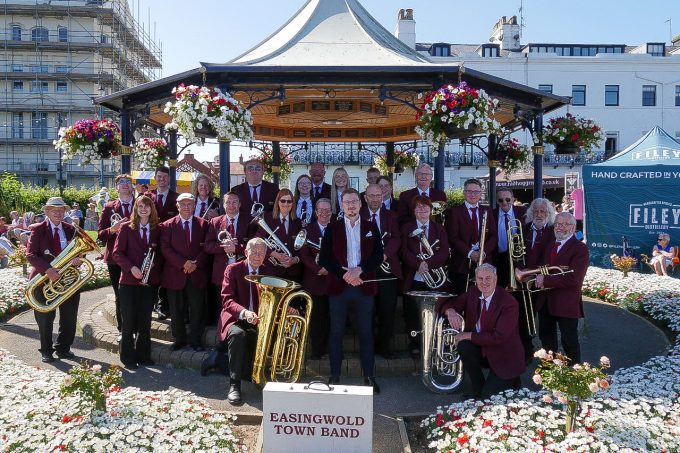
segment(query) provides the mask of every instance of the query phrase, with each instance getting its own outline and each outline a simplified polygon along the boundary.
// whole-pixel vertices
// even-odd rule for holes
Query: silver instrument
[[[436,299],[450,297],[454,294],[430,291],[413,291],[406,294],[417,300],[421,316],[422,331],[411,331],[412,338],[422,333],[422,371],[421,378],[424,385],[432,392],[441,394],[454,392],[462,385],[464,376],[462,362],[457,350],[455,336],[464,329],[464,322],[459,331],[450,327],[446,316],[438,314],[435,310]]]
[[[113,227],[125,220],[126,219],[119,214],[120,213],[115,212],[111,215],[110,220],[110,226]]]
[[[212,210],[216,200],[213,199],[207,207],[205,211],[201,217],[203,219],[205,219],[205,217],[208,213],[211,209]]]
[[[307,231],[303,229],[297,235],[294,242],[294,250],[300,250],[304,245],[308,245],[317,252],[315,259],[316,264],[318,264],[319,258],[319,252],[321,248],[321,238],[318,244],[311,241],[307,239]]]
[[[142,273],[142,277],[141,281],[142,285],[148,285],[148,281],[150,276],[150,272],[154,264],[153,262],[155,257],[155,253],[152,248],[149,248],[142,263],[141,271]]]
[[[253,215],[253,219],[251,223],[256,223],[267,235],[267,237],[262,239],[270,250],[285,254],[289,257],[292,257],[292,253],[288,249],[286,245],[275,234],[278,229],[278,227],[273,230],[267,224],[263,217],[264,207],[261,203],[254,203],[251,209],[251,214]],[[269,261],[276,266],[283,266],[280,262],[272,256],[270,256]]]
[[[234,241],[234,239],[229,232],[225,229],[220,231],[217,236],[217,240],[219,241],[221,245],[226,245],[230,242]],[[231,253],[226,256],[231,260],[235,260],[237,259],[235,254]]]
[[[12,242],[4,236],[0,236],[0,249],[4,250],[4,255],[11,257],[15,252],[16,248]]]
[[[381,270],[385,273],[390,273],[391,271],[390,265],[388,261],[384,261],[380,266]],[[381,237],[381,242],[383,246],[383,251],[385,245],[384,241],[385,237],[389,234],[388,232],[384,232]]]
[[[430,269],[427,273],[422,273],[423,280],[429,289],[437,289],[444,285],[448,279],[446,270],[446,266],[434,269]],[[432,257],[434,254],[433,248],[439,241],[438,239],[434,243],[430,244],[423,229],[419,228],[410,233],[410,237],[419,237],[421,252],[416,256],[420,259],[424,261]]]

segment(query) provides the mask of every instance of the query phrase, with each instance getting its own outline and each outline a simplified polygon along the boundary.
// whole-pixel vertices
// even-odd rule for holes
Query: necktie
[[[52,242],[52,254],[56,257],[62,251],[61,246],[61,242],[59,234],[59,230],[56,226],[53,231]]]
[[[556,241],[553,246],[550,257],[550,263],[551,265],[555,265],[557,261],[558,251],[559,245],[560,247],[560,242]]]
[[[504,216],[504,222],[505,230],[507,233],[509,226],[509,217],[508,213],[505,213]]]
[[[235,236],[234,225],[234,220],[232,217],[230,220],[229,218],[229,223],[227,227],[227,231],[232,238],[236,237]]]
[[[201,204],[201,208],[200,210],[199,217],[203,217],[206,211],[206,203],[204,200]]]
[[[479,226],[477,216],[477,207],[471,207],[470,209],[471,213],[471,217],[473,230],[472,239],[472,244],[474,244],[478,243],[480,239],[479,236]]]
[[[534,241],[532,248],[537,246],[541,243],[543,231],[543,229],[536,229],[535,231],[536,233]]]
[[[421,192],[421,196],[426,197],[424,198],[429,198],[429,196],[427,192]]]
[[[191,238],[190,231],[189,222],[190,221],[186,220],[184,222],[184,234],[186,243],[188,248],[190,247],[191,243]]]
[[[143,226],[142,228],[141,226],[142,232],[142,237],[146,247],[148,247],[149,243],[147,233],[147,227]]]
[[[130,214],[129,209],[129,204],[127,203],[123,203],[123,216],[129,218]]]
[[[377,214],[373,213],[371,215],[371,221],[374,223],[376,223],[376,215]]]
[[[502,229],[498,234],[498,244],[500,252],[504,252],[508,250],[510,237],[508,235],[509,218],[507,213],[503,213],[504,225]]]
[[[288,233],[287,220],[286,218],[282,218],[281,221],[283,228],[286,234]]]
[[[300,216],[304,219],[306,219],[307,215],[307,208],[308,210],[307,200],[303,200],[303,202],[301,210],[302,215]]]
[[[158,209],[160,210],[163,208],[164,202],[164,195],[160,194],[159,194],[157,198]]]
[[[480,301],[480,306],[479,327],[479,332],[483,331],[484,327],[485,320],[487,313],[487,306],[485,298],[481,298]]]
[[[319,186],[316,186],[315,189],[315,194],[314,196],[315,198],[319,198],[321,190]]]
[[[257,293],[256,284],[251,282],[250,285],[250,303],[249,310],[251,311],[255,311],[255,307],[257,300]],[[257,273],[254,269],[251,273],[251,275],[257,275]]]
[[[252,201],[253,203],[257,203],[258,202],[257,191],[257,187],[259,187],[259,185],[257,186],[252,187]]]

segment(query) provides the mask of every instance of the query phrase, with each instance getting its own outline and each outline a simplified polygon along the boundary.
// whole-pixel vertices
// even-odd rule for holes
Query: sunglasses
[[[503,202],[510,203],[512,199],[510,198],[501,198],[500,197],[499,202]]]
[[[290,199],[281,199],[280,198],[279,203],[287,204],[291,204],[294,202]]]

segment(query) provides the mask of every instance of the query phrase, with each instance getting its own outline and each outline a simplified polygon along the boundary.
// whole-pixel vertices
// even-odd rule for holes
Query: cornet
[[[381,270],[385,273],[390,273],[391,270],[390,265],[388,261],[384,261],[380,266]],[[385,238],[389,233],[388,232],[384,232],[381,237],[381,242],[383,246],[383,251],[385,246],[384,240]]]
[[[118,213],[115,212],[111,215],[110,220],[110,227],[114,227],[126,219],[123,217]]]
[[[153,261],[154,261],[155,253],[151,247],[150,247],[147,252],[143,261],[141,269],[142,275],[141,284],[147,287],[150,274],[151,270],[154,264]]]
[[[321,237],[318,244],[311,241],[307,239],[307,231],[303,229],[297,235],[294,242],[294,250],[300,250],[305,244],[309,245],[313,249],[317,251],[315,259],[316,264],[318,264],[319,258],[319,253],[321,246]]]
[[[447,273],[445,267],[439,267],[441,268],[431,269],[426,273],[422,273],[423,280],[429,289],[436,289],[441,287],[447,280]],[[424,261],[434,256],[433,248],[440,240],[436,240],[434,243],[430,244],[425,234],[425,230],[418,228],[412,232],[411,231],[410,237],[419,237],[421,252],[416,256],[420,259]]]
[[[217,236],[217,240],[219,241],[221,245],[226,245],[229,243],[234,241],[234,239],[229,232],[225,229],[220,231]],[[236,260],[236,255],[232,253],[230,254],[226,254],[230,261],[231,259]]]

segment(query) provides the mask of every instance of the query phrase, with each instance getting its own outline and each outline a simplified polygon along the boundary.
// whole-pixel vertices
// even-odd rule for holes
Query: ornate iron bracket
[[[417,90],[399,87],[388,88],[383,85],[380,88],[379,98],[382,104],[385,100],[391,100],[407,106],[417,111],[419,109],[416,103],[418,98],[418,94],[423,90]]]

